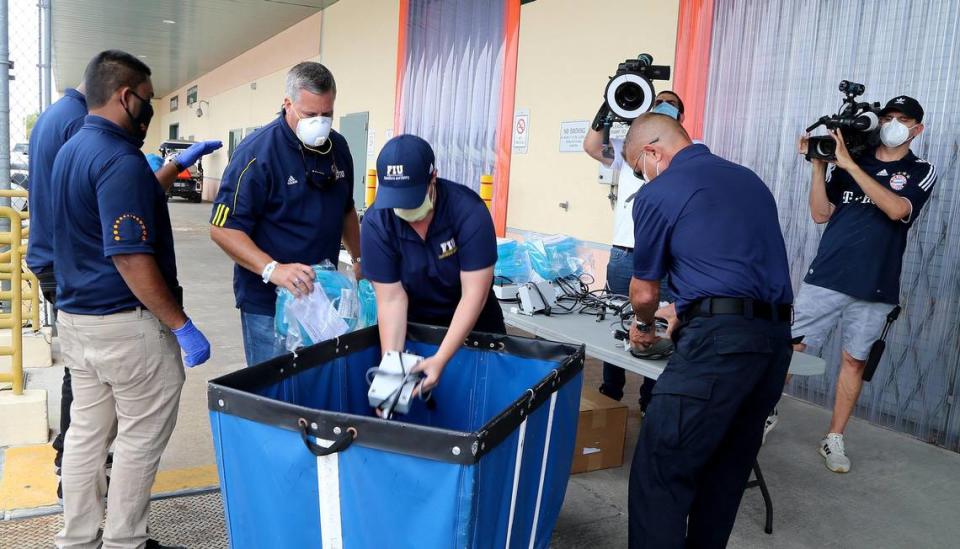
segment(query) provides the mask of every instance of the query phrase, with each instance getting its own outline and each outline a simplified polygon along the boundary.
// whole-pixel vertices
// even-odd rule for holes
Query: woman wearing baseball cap
[[[364,217],[361,233],[362,272],[373,284],[376,294],[382,351],[403,351],[407,321],[450,327],[436,354],[420,363],[416,369],[426,374],[421,387],[425,392],[436,385],[445,366],[471,331],[506,333],[502,312],[492,292],[493,270],[497,259],[496,236],[491,216],[481,198],[469,188],[437,177],[433,150],[427,142],[415,135],[400,135],[387,142],[377,160],[378,187],[376,200]]]

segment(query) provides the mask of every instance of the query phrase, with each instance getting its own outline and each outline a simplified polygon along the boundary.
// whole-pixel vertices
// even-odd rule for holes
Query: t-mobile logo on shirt
[[[857,202],[863,204],[872,204],[872,200],[868,196],[864,195],[854,199],[855,192],[847,190],[842,193],[842,200],[844,204],[848,204],[852,202]]]

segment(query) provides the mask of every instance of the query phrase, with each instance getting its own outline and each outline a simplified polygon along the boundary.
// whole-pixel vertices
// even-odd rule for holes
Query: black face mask
[[[145,140],[150,123],[154,114],[154,111],[150,102],[142,98],[132,90],[130,92],[141,101],[141,108],[137,116],[132,115],[128,108],[124,105],[124,109],[130,118],[134,126],[133,135],[140,140]]]

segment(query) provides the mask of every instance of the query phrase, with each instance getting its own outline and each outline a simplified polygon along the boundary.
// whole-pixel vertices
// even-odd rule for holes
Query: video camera
[[[837,114],[823,116],[815,123],[807,128],[807,133],[822,125],[830,130],[842,129],[845,144],[852,157],[856,158],[874,149],[879,143],[879,116],[881,109],[880,103],[859,102],[855,99],[866,91],[863,84],[842,80],[839,85],[839,91],[845,94],[844,102]],[[836,143],[831,136],[818,136],[809,138],[806,160],[810,160],[815,158],[830,161],[836,161]]]
[[[613,120],[628,123],[651,108],[656,94],[651,80],[668,80],[670,76],[670,67],[663,65],[653,65],[653,58],[650,54],[642,53],[635,59],[629,59],[619,64],[616,73],[609,81],[605,91],[604,97]]]

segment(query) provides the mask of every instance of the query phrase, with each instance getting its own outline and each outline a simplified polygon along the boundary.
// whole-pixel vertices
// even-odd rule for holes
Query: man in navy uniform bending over
[[[638,193],[633,210],[635,230],[634,274],[629,294],[637,316],[630,335],[632,344],[643,347],[656,342],[654,317],[658,307],[660,282],[667,273],[677,302],[659,314],[668,318],[676,349],[654,389],[633,459],[629,491],[630,548],[724,547],[731,532],[745,485],[761,444],[764,421],[780,396],[792,353],[790,331],[792,292],[787,259],[774,197],[753,171],[713,155],[705,145],[693,144],[681,125],[669,116],[647,112],[632,123],[625,146],[625,159],[647,183]]]

